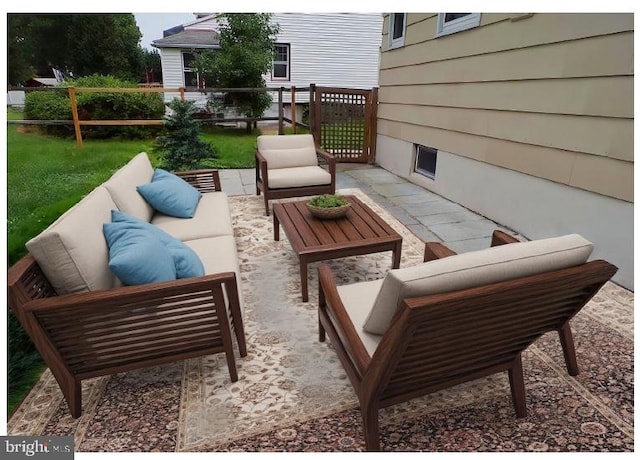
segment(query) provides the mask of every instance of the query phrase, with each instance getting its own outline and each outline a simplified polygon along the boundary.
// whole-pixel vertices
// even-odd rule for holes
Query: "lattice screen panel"
[[[339,162],[367,162],[366,128],[367,112],[367,98],[365,94],[323,92],[320,97],[321,111],[320,145],[326,150],[334,155]]]

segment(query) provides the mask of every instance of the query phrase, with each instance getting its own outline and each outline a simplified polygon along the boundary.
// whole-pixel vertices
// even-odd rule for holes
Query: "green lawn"
[[[41,135],[17,125],[7,125],[7,206],[8,266],[12,265],[26,254],[25,242],[39,233],[84,196],[104,181],[139,152],[146,151],[155,166],[161,165],[161,159],[152,152],[153,139],[141,140],[85,140],[83,149],[79,150],[74,139],[64,139]],[[9,363],[8,414],[12,412],[37,380],[45,367],[29,340],[13,315],[9,315]],[[219,158],[207,160],[205,166],[217,168],[249,168],[254,166],[254,154],[258,129],[250,135],[245,134],[245,129],[215,128],[206,128],[202,138],[213,144],[219,153]],[[9,109],[7,116],[9,120],[22,119],[22,112]]]

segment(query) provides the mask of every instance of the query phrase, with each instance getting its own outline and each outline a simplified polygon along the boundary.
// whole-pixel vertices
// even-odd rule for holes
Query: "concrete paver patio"
[[[436,241],[444,243],[453,250],[461,253],[490,247],[491,234],[494,229],[501,229],[525,241],[523,236],[458,204],[420,187],[377,166],[345,164],[338,164],[336,176],[336,189],[358,188],[389,212],[421,239],[425,241]],[[229,195],[255,195],[255,169],[236,169],[234,170],[220,170],[222,189]]]

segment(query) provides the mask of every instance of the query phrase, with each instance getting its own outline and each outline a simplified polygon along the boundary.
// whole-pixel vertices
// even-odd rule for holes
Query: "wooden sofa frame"
[[[330,184],[312,186],[296,187],[274,189],[268,187],[268,172],[267,161],[257,148],[255,154],[256,165],[255,169],[256,193],[258,195],[263,194],[266,215],[269,216],[269,200],[305,196],[328,194],[335,194],[335,159],[333,155],[327,152],[316,145],[315,147],[319,165],[326,168],[331,176],[331,180]]]
[[[319,339],[323,342],[328,335],[359,399],[367,450],[380,450],[378,411],[383,408],[468,381],[503,371],[508,372],[513,402],[517,418],[526,416],[526,403],[521,353],[538,338],[549,331],[569,331],[568,322],[617,271],[617,267],[603,260],[596,260],[578,266],[473,288],[403,300],[373,356],[369,356],[352,323],[339,296],[335,281],[328,266],[323,264],[319,268]],[[441,245],[427,244],[425,251],[427,257],[452,255],[452,251]],[[494,234],[493,245],[508,243],[509,238]]]
[[[231,381],[238,380],[233,349],[231,329],[235,332],[240,355],[247,356],[246,344],[238,294],[238,286],[235,273],[229,272],[139,286],[130,286],[98,291],[68,294],[58,296],[33,257],[28,255],[11,267],[8,273],[8,296],[9,306],[29,336],[59,384],[73,417],[78,418],[82,411],[81,382],[86,379],[216,353],[225,353]],[[221,190],[218,170],[199,170],[176,173],[204,193]]]

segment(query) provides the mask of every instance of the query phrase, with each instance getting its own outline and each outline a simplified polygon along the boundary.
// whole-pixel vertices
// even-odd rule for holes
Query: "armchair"
[[[501,246],[431,261],[414,267],[390,270],[384,279],[337,286],[328,265],[319,266],[319,339],[323,342],[328,335],[359,399],[367,451],[380,449],[378,413],[380,409],[468,381],[503,371],[508,371],[512,399],[517,417],[527,416],[521,353],[545,332],[561,329],[617,271],[616,267],[603,260],[585,262],[593,249],[591,243],[577,235]],[[425,252],[451,253],[445,246],[436,245]]]
[[[335,160],[333,156],[315,145],[313,136],[309,134],[301,135],[262,135],[257,137],[256,162],[256,195],[263,193],[266,215],[269,215],[269,200],[293,197],[335,193]]]

